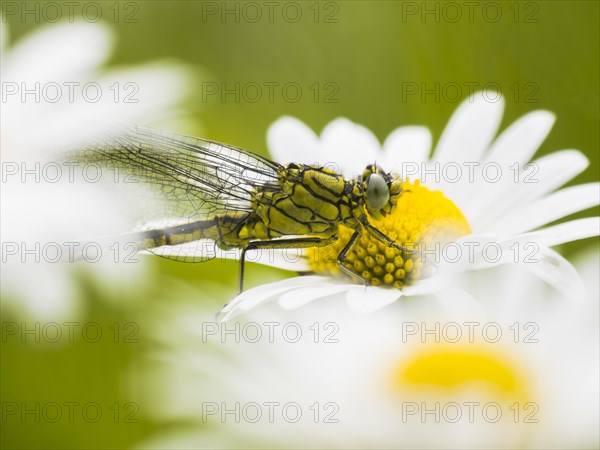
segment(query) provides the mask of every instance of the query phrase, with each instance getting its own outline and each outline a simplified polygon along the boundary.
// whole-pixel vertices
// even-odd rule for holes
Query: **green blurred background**
[[[523,114],[541,108],[556,112],[558,121],[537,155],[565,148],[578,148],[590,158],[590,168],[571,184],[599,180],[599,1],[478,2],[470,12],[468,2],[339,1],[335,2],[274,2],[272,17],[263,2],[150,1],[118,4],[119,20],[115,21],[113,2],[102,2],[105,21],[117,33],[116,49],[109,65],[129,65],[157,59],[179,60],[196,69],[196,90],[184,104],[187,120],[177,125],[182,131],[233,144],[266,154],[265,133],[270,124],[282,115],[296,116],[318,132],[331,120],[342,115],[369,128],[382,140],[397,126],[409,124],[427,125],[436,141],[455,107],[468,95],[467,84],[500,88],[507,100],[503,128]],[[14,420],[3,412],[1,448],[126,448],[170,424],[160,424],[128,402],[136,402],[127,386],[137,381],[124,379],[131,364],[152,345],[142,329],[124,328],[131,322],[143,325],[143,317],[159,305],[178,301],[177,282],[204,289],[198,299],[214,310],[235,294],[237,263],[215,262],[188,266],[153,257],[151,264],[154,277],[137,294],[110,292],[83,278],[85,312],[79,321],[100,323],[105,331],[115,322],[122,333],[116,344],[111,338],[94,345],[79,338],[70,344],[21,343],[3,336],[1,388],[3,407],[24,402],[100,402],[104,416],[96,423],[61,420],[56,423]],[[255,102],[251,88],[237,101],[232,95],[210,94],[220,83],[263,86],[262,96]],[[285,272],[253,266],[248,269],[247,286],[288,276]],[[8,17],[11,42],[44,24]],[[406,82],[448,90],[437,101],[433,96],[405,95]],[[303,90],[300,98],[294,103],[292,89],[284,95],[281,86],[293,82]],[[566,246],[561,252],[569,256],[593,242],[588,240]],[[218,280],[221,286],[206,294],[206,280]],[[4,314],[3,323],[23,320],[9,312]],[[264,83],[276,83],[272,102]],[[133,333],[134,342],[124,342],[123,333]],[[237,12],[222,17],[224,7]],[[463,88],[458,97],[450,84]],[[129,412],[137,422],[123,420]],[[263,16],[253,24],[258,10]],[[100,297],[112,295],[112,302]],[[590,216],[590,210],[577,216]],[[432,12],[422,16],[425,8]]]

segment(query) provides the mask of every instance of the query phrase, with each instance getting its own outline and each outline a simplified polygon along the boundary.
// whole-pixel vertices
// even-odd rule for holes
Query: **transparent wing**
[[[160,206],[152,215],[161,222],[182,223],[208,218],[225,211],[252,211],[251,196],[257,190],[279,190],[279,177],[282,172],[282,166],[265,158],[242,149],[211,141],[147,128],[136,125],[131,125],[121,129],[101,143],[90,145],[74,157],[79,162],[93,164],[112,169],[113,175],[126,182],[142,182],[157,199]]]

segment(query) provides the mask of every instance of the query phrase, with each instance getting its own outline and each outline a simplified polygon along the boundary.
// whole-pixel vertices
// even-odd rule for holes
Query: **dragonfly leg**
[[[312,237],[285,239],[258,241],[251,241],[246,247],[242,248],[240,259],[239,282],[239,292],[243,293],[243,288],[245,268],[245,263],[246,251],[264,248],[305,248],[323,245],[327,245],[337,239],[337,234],[328,238]]]
[[[351,249],[355,246],[360,235],[360,231],[356,230],[352,235],[348,242],[343,249],[339,254],[337,258],[337,262],[340,269],[345,273],[351,277],[359,280],[366,285],[368,285],[368,280],[367,280],[347,267],[343,265],[347,255]]]
[[[401,251],[406,252],[412,254],[421,254],[418,250],[409,248],[401,245],[396,242],[390,238],[382,232],[369,223],[368,219],[365,215],[361,215],[358,220],[361,224],[367,231],[370,234],[377,239],[388,244],[388,245],[393,247]]]

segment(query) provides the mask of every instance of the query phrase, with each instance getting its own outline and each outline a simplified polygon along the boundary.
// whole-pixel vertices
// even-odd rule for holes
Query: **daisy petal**
[[[402,294],[399,290],[360,286],[351,285],[351,288],[347,291],[346,298],[349,307],[356,312],[365,314],[373,312],[382,308],[396,301]]]
[[[3,66],[10,69],[2,75],[5,80],[24,82],[31,81],[41,82],[48,81],[56,82],[78,80],[87,76],[89,72],[104,62],[109,56],[112,46],[112,35],[107,27],[99,24],[85,23],[72,23],[54,25],[34,34],[18,43],[12,50],[8,61],[3,61]],[[20,79],[12,80],[13,74],[20,74]],[[22,79],[25,74],[30,75],[29,79]],[[47,52],[40,51],[43,47]]]
[[[469,249],[465,248],[460,251],[460,261],[442,259],[444,264],[439,266],[448,274],[470,270],[480,270],[499,266],[503,264],[516,264],[528,270],[551,285],[563,294],[579,298],[583,298],[581,281],[574,267],[557,252],[537,242],[532,242],[517,238],[500,241],[491,236],[477,235],[470,235],[457,241],[475,249],[474,253]]]
[[[506,226],[502,228],[505,233],[509,232],[515,234],[528,231],[569,215],[598,205],[600,201],[600,183],[589,183],[566,188],[538,200],[529,205],[526,211],[522,211],[516,220],[507,219],[505,223],[510,220],[514,225],[508,230]]]
[[[279,305],[284,309],[288,310],[295,309],[315,300],[347,290],[348,286],[343,284],[323,283],[323,285],[306,287],[287,292],[281,295],[279,299]]]
[[[441,290],[435,295],[444,309],[444,316],[449,319],[454,318],[462,320],[481,318],[485,316],[482,308],[475,298],[463,290],[458,288],[446,288],[448,289]]]
[[[518,221],[522,213],[520,205],[528,209],[532,201],[558,188],[585,170],[589,163],[588,159],[578,150],[564,150],[543,157],[519,169],[524,177],[518,184],[508,178],[505,183],[497,185],[497,189],[492,193],[487,190],[481,190],[487,192],[485,203],[489,205],[494,205],[493,209],[480,207],[478,212],[474,213],[474,218],[480,226],[493,232],[499,230],[498,226],[502,224],[503,229],[508,223],[508,219],[513,218]]]
[[[480,161],[483,153],[492,141],[499,127],[504,107],[504,100],[491,94],[477,93],[474,98],[465,100],[458,108],[451,118],[443,133],[433,154],[433,162],[454,162],[459,163],[467,161]]]
[[[446,251],[442,250],[438,258],[440,259],[437,268],[441,275],[459,274],[462,272],[480,270],[499,266],[503,264],[517,263],[521,256],[525,262],[537,262],[536,254],[531,255],[531,250],[539,249],[540,245],[534,242],[534,248],[529,241],[512,238],[503,240],[493,235],[480,235],[472,234],[456,240],[452,246],[448,246]]]
[[[500,135],[492,145],[486,158],[486,162],[495,162],[503,166],[509,166],[514,163],[523,163],[529,161],[535,153],[550,131],[556,119],[554,114],[548,111],[542,110],[538,110],[530,113],[520,118],[512,124],[504,131]]]
[[[241,249],[236,249],[224,250],[219,248],[213,240],[207,239],[169,246],[164,246],[153,249],[151,253],[157,255],[165,257],[186,259],[209,259],[232,260],[240,260]],[[310,269],[307,260],[303,258],[302,253],[298,253],[299,249],[292,248],[288,249],[265,248],[246,251],[246,262],[255,263],[276,267],[286,270],[299,271],[306,271]]]
[[[545,246],[551,247],[565,243],[587,238],[594,237],[600,235],[600,217],[592,217],[575,220],[549,227],[534,232],[522,234],[520,238],[538,243]]]
[[[402,292],[404,296],[420,296],[429,295],[445,289],[446,286],[450,285],[452,281],[452,277],[446,274],[436,274],[428,278],[421,279],[410,285],[404,287]]]
[[[179,258],[183,260],[188,259],[209,260],[217,258],[221,260],[234,259],[239,259],[240,253],[240,249],[224,250],[220,249],[213,240],[207,239],[199,240],[176,245],[167,245],[155,248],[150,251],[143,251],[144,254],[149,253],[160,256],[174,259]]]
[[[310,271],[311,269],[310,265],[307,259],[305,249],[297,248],[284,248],[282,249],[272,248],[257,251],[256,256],[253,256],[252,251],[247,251],[248,261],[253,262],[291,271],[298,272]],[[261,256],[265,251],[269,256]]]
[[[321,140],[322,148],[328,150],[319,156],[319,163],[331,169],[348,177],[353,178],[363,172],[366,164],[376,162],[377,158],[381,156],[379,151],[380,145],[377,139],[372,132],[365,127],[354,123],[342,117],[331,122],[326,126],[321,135]]]
[[[224,322],[239,314],[249,310],[267,301],[280,294],[299,287],[321,283],[328,281],[328,277],[312,276],[302,276],[262,285],[250,289],[242,293],[236,297],[221,309],[218,314],[217,321]]]
[[[537,195],[530,195],[529,198],[536,198],[546,193],[551,192],[577,176],[587,168],[589,164],[589,159],[578,150],[571,149],[556,152],[542,157],[537,160],[532,162],[532,166],[538,169],[539,175],[530,171],[531,175],[531,185],[537,189],[533,192]]]
[[[404,174],[404,169],[410,169],[409,164],[416,165],[415,172],[420,169],[420,165],[428,160],[429,155],[431,148],[432,137],[428,128],[419,126],[405,126],[396,129],[388,136],[383,145],[383,158],[380,164],[388,171]]]
[[[55,104],[52,109],[54,115],[45,121],[39,132],[27,138],[31,146],[45,152],[48,141],[61,142],[60,150],[75,148],[83,142],[95,139],[119,124],[130,122],[145,122],[156,119],[158,115],[155,111],[160,111],[164,118],[172,114],[172,105],[184,96],[191,81],[188,77],[183,66],[157,64],[153,63],[131,69],[125,69],[117,71],[111,71],[109,75],[95,79],[100,86],[124,85],[131,83],[139,88],[140,92],[137,96],[138,102],[125,104],[115,111],[114,100],[106,96],[96,103],[77,102],[73,104]],[[157,86],[170,86],[168,96],[152,88]],[[43,110],[38,111],[43,114]]]
[[[316,135],[311,129],[298,119],[288,116],[284,116],[273,123],[267,131],[267,141],[270,152],[274,160],[282,164],[287,164],[291,162],[303,162],[311,164],[315,163],[321,155],[319,141]]]
[[[577,271],[571,263],[554,250],[546,247],[543,247],[538,250],[537,258],[538,262],[534,263],[520,262],[521,265],[548,283],[571,300],[582,301],[585,299],[585,289],[582,281]]]

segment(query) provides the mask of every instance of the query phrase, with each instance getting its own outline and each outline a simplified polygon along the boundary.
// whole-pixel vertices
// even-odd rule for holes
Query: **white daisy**
[[[83,167],[69,167],[61,163],[60,155],[112,127],[116,123],[129,120],[145,122],[175,117],[175,106],[183,97],[189,83],[187,69],[176,64],[163,62],[109,69],[103,67],[111,53],[114,36],[110,29],[100,24],[80,23],[67,23],[40,28],[9,48],[7,23],[0,19],[2,52],[1,76],[3,97],[1,105],[2,211],[2,306],[38,319],[49,320],[64,319],[77,314],[79,292],[73,276],[80,267],[60,263],[64,243],[94,236],[101,236],[132,227],[135,220],[116,207],[119,199],[92,182],[75,185],[73,181]],[[117,281],[144,274],[141,264],[113,264],[89,264],[111,276],[111,283],[102,283],[106,287],[124,284]]]
[[[395,212],[380,220],[371,219],[374,226],[403,245],[416,244],[421,253],[409,258],[364,234],[355,250],[349,254],[346,266],[374,285],[402,288],[390,289],[339,282],[336,258],[352,233],[348,228],[340,227],[340,241],[324,249],[312,249],[295,258],[272,259],[255,257],[255,261],[318,274],[265,285],[244,292],[223,309],[223,320],[277,296],[282,307],[295,308],[316,299],[342,292],[352,308],[364,312],[372,311],[389,304],[404,296],[419,295],[446,290],[462,272],[514,263],[534,273],[562,292],[576,299],[581,293],[580,280],[569,262],[551,248],[563,243],[598,235],[600,224],[598,217],[574,220],[543,228],[548,224],[576,212],[598,205],[600,198],[600,185],[596,182],[556,190],[583,171],[589,165],[586,157],[577,150],[561,150],[528,163],[553,126],[554,115],[546,110],[534,111],[519,119],[496,137],[504,106],[501,98],[494,102],[489,101],[490,96],[479,93],[460,105],[442,134],[434,151],[430,157],[431,136],[428,129],[420,126],[405,126],[394,130],[381,146],[369,130],[346,119],[337,119],[325,127],[320,137],[297,119],[284,117],[273,124],[268,133],[268,145],[275,159],[280,163],[297,162],[323,165],[354,179],[367,165],[375,162],[387,171],[396,172],[406,180]],[[433,277],[424,276],[432,267],[423,264],[424,260],[434,263]]]
[[[241,322],[214,323],[197,300],[184,306],[171,304],[157,313],[153,324],[144,327],[157,341],[147,359],[134,363],[130,378],[135,400],[152,419],[172,426],[137,446],[143,448],[598,448],[599,436],[598,260],[596,248],[579,264],[588,293],[577,303],[566,302],[558,292],[514,266],[506,265],[496,271],[480,272],[467,279],[480,285],[469,287],[479,301],[490,305],[485,312],[459,316],[435,307],[435,300],[425,296],[409,306],[397,303],[388,311],[358,316],[331,299],[313,303],[295,312],[266,307],[248,313]]]

